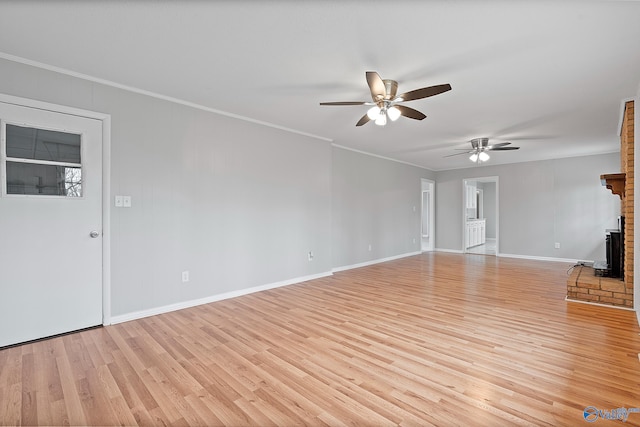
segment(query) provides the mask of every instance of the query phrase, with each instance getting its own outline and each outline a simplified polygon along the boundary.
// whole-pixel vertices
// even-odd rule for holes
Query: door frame
[[[484,217],[484,198],[483,189],[479,188],[476,188],[476,208],[478,213],[478,217]]]
[[[494,182],[496,187],[495,210],[496,249],[496,257],[500,256],[499,245],[500,240],[499,237],[499,176],[487,176],[486,177],[468,178],[462,180],[462,223],[461,227],[462,233],[462,253],[468,253],[467,247],[466,230],[466,206],[467,186],[468,182]]]
[[[110,224],[110,166],[111,136],[111,116],[107,114],[25,98],[8,95],[0,93],[0,102],[20,106],[87,118],[102,121],[102,325],[108,325],[111,321],[111,293]]]
[[[421,214],[420,225],[420,251],[422,252],[435,251],[435,181],[429,179],[421,178],[421,187],[420,210]],[[429,242],[426,248],[422,245],[424,225],[423,223],[424,213],[423,211],[424,207],[423,198],[425,192],[429,194],[428,205],[429,210],[428,215],[428,234]]]

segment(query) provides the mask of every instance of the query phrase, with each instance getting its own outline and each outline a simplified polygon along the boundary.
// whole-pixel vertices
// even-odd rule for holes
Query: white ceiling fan
[[[502,151],[517,150],[521,147],[507,147],[512,143],[508,142],[498,143],[489,145],[489,139],[485,137],[486,138],[475,138],[470,141],[472,147],[471,150],[467,149],[455,149],[458,150],[462,150],[465,152],[448,155],[443,157],[449,157],[464,154],[471,154],[469,158],[472,162],[480,163],[489,160],[490,157],[487,151]]]

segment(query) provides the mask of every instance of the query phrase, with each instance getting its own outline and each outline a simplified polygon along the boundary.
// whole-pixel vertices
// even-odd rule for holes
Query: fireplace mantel
[[[614,174],[606,174],[600,175],[602,185],[611,190],[613,194],[619,195],[622,200],[625,196],[625,189],[626,173],[616,173]]]

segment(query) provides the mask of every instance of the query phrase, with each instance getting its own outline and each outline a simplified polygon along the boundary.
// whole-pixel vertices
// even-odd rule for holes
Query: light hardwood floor
[[[6,425],[261,425],[325,425],[408,426],[599,425],[586,423],[582,413],[589,405],[603,410],[640,407],[640,331],[633,312],[564,301],[568,264],[468,255],[432,253],[337,273],[333,276],[157,316],[0,350],[0,423]],[[640,425],[640,413],[631,413],[625,425]]]

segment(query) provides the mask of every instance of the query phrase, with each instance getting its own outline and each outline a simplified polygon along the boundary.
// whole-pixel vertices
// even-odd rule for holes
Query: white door
[[[0,126],[1,130],[0,157],[1,186],[0,195],[0,347],[102,324],[102,121],[0,102]]]

